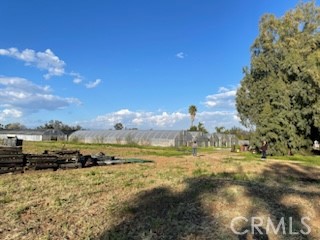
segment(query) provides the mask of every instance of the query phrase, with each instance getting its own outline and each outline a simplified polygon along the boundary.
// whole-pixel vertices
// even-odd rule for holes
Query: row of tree
[[[65,131],[74,131],[82,129],[82,128],[80,125],[72,126],[65,124],[63,122],[56,120],[50,120],[50,121],[46,123],[35,128],[36,129],[55,129]],[[27,129],[27,127],[20,123],[11,123],[4,125],[0,124],[0,129],[14,130],[18,130]]]
[[[7,130],[14,129],[26,129],[26,126],[22,125],[24,124],[16,123],[10,123],[5,125],[1,124],[0,125],[0,129],[9,129]]]

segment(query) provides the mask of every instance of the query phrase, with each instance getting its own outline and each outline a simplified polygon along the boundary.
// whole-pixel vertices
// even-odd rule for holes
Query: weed
[[[208,171],[206,169],[200,168],[195,169],[192,173],[192,175],[196,177],[206,175],[208,174]]]
[[[16,209],[14,213],[16,217],[16,218],[20,218],[20,216],[28,210],[30,209],[30,205],[26,204],[24,205],[18,206]]]
[[[91,170],[88,174],[87,172],[87,176],[94,176],[98,174],[98,171],[94,170]]]
[[[9,203],[13,201],[13,198],[10,196],[6,194],[5,195],[0,197],[0,202],[1,204],[5,204]]]

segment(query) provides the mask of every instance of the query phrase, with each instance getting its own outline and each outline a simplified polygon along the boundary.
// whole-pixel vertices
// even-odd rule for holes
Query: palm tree
[[[193,122],[194,122],[197,110],[197,107],[195,105],[191,105],[190,107],[189,105],[189,112],[191,119],[191,128],[193,126]]]

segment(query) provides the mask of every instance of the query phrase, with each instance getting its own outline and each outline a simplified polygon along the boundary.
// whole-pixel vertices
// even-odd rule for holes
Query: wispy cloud
[[[45,79],[49,79],[54,76],[61,76],[65,74],[65,62],[60,59],[49,49],[47,49],[43,52],[37,52],[31,49],[26,49],[22,51],[20,51],[16,48],[10,48],[8,49],[0,49],[0,55],[5,56],[11,57],[19,60],[25,62],[26,65],[34,66],[42,70],[46,70],[47,72],[44,76]]]
[[[28,80],[23,78],[13,77],[0,77],[0,114],[2,119],[7,116],[14,117],[20,117],[24,115],[22,114],[37,112],[41,110],[53,110],[62,109],[74,104],[78,105],[81,104],[80,100],[76,98],[67,98],[58,96],[53,94],[49,86],[40,86],[35,84]]]
[[[96,79],[95,81],[87,83],[86,85],[85,83],[86,88],[90,88],[88,89],[93,88],[94,88],[98,86],[101,82],[101,79]]]
[[[184,52],[180,52],[176,54],[176,57],[180,59],[184,59],[186,56]]]

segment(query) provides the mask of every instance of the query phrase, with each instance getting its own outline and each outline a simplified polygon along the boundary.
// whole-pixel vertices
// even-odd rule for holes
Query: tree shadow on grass
[[[216,187],[210,183],[203,179],[194,179],[189,188],[178,195],[168,188],[162,187],[151,190],[143,193],[133,200],[132,205],[126,210],[126,214],[131,215],[130,219],[127,219],[112,229],[102,234],[100,239],[180,239],[187,236],[191,237],[196,235],[203,236],[205,229],[209,230],[214,219],[212,216],[208,216],[203,209],[199,197],[204,191],[215,191]]]
[[[319,233],[319,229],[314,229],[309,225],[313,221],[312,216],[308,216],[308,213],[313,212],[319,212],[319,205],[316,200],[313,205],[306,206],[301,203],[300,204],[290,199],[297,198],[311,203],[312,199],[319,199],[320,197],[320,191],[307,190],[307,187],[313,187],[318,190],[320,182],[319,178],[320,174],[320,169],[318,168],[307,167],[299,164],[276,163],[269,165],[263,173],[264,179],[271,179],[278,184],[274,185],[261,183],[247,184],[249,183],[243,183],[246,187],[248,196],[258,199],[263,202],[271,216],[275,227],[283,220],[283,224],[278,232],[283,237],[280,239],[317,239],[320,237],[315,237],[315,233],[311,231],[314,230]],[[307,212],[302,209],[307,207],[309,207]],[[304,223],[302,223],[302,218],[305,218]],[[285,203],[285,198],[288,201]],[[255,210],[253,206],[252,210]]]
[[[124,203],[128,207],[123,210],[123,221],[102,233],[99,239],[164,239],[168,240],[179,239],[237,239],[244,240],[248,239],[269,240],[268,231],[273,228],[259,227],[260,231],[252,227],[250,220],[253,217],[259,217],[259,212],[262,208],[268,212],[275,229],[282,220],[283,224],[275,234],[280,239],[316,239],[313,232],[305,234],[308,230],[301,220],[303,216],[300,208],[305,206],[289,206],[282,202],[284,198],[292,195],[300,197],[308,200],[320,197],[320,192],[310,192],[293,188],[287,186],[287,182],[284,176],[293,177],[293,182],[307,186],[316,184],[317,182],[300,180],[308,177],[308,169],[300,166],[300,170],[289,165],[281,164],[277,164],[268,166],[262,175],[266,178],[276,179],[278,182],[277,187],[263,182],[259,182],[259,179],[250,181],[238,181],[235,173],[231,173],[223,178],[215,176],[203,176],[185,179],[185,182],[187,186],[185,190],[177,193],[166,187],[161,187],[143,192],[129,202]],[[236,235],[229,226],[225,226],[216,216],[224,212],[220,212],[211,213],[203,204],[203,197],[205,193],[214,196],[224,189],[231,186],[242,187],[245,191],[246,197],[255,200],[259,204],[249,206],[249,210],[245,218],[249,220],[243,223],[245,225],[236,230],[243,233],[245,228],[247,230],[245,234]],[[235,212],[234,217],[238,217]],[[281,178],[277,178],[280,174]]]
[[[290,182],[290,181],[295,182],[299,182],[309,184],[320,184],[320,169],[301,165],[302,164],[294,163],[287,164],[285,163],[275,163],[271,165],[270,165],[267,170],[264,171],[263,175],[268,177],[272,177],[279,182],[284,184]]]
[[[246,240],[250,239],[261,240],[269,240],[269,238],[266,230],[262,227],[251,228],[253,227],[251,226],[247,226],[243,228],[242,228],[240,232],[245,234],[239,234],[238,236],[238,240]]]

